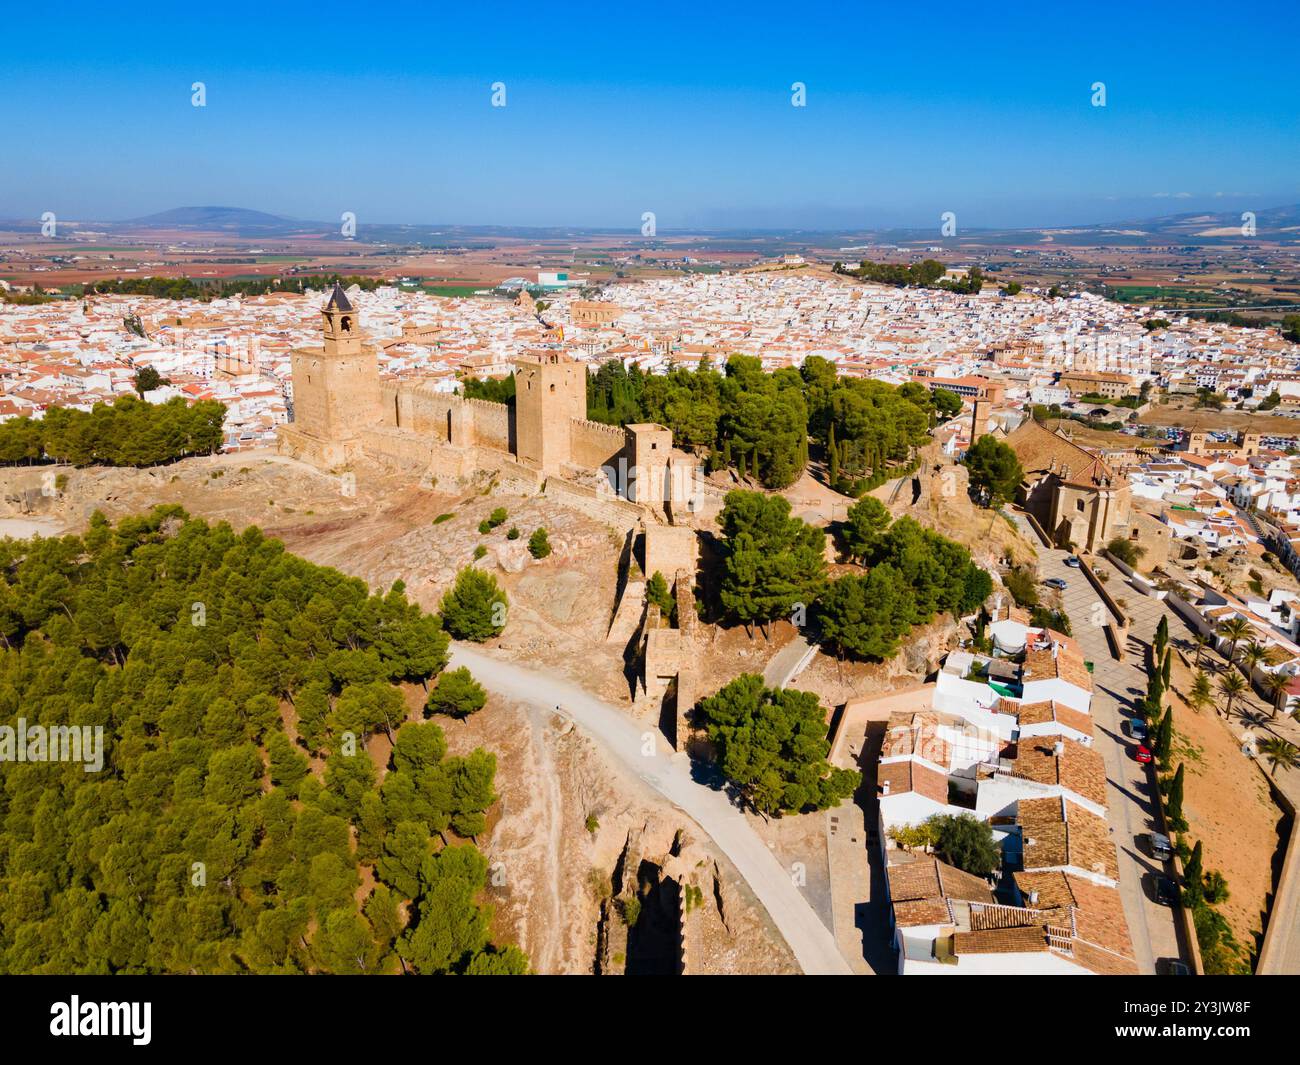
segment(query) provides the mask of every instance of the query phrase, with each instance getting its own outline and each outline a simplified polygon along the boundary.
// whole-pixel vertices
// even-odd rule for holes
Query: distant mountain
[[[1189,212],[1136,220],[1095,224],[1073,227],[1059,227],[1101,232],[1118,229],[1134,229],[1154,235],[1185,236],[1241,235],[1242,210],[1221,212]],[[1260,209],[1254,212],[1257,229],[1279,231],[1300,227],[1300,204]],[[1230,231],[1220,234],[1219,230]]]
[[[748,244],[841,247],[863,243],[895,243],[901,246],[930,244],[996,246],[1050,243],[1065,246],[1228,245],[1242,241],[1242,212],[1190,212],[1163,216],[1073,225],[990,228],[964,228],[958,238],[937,238],[933,228],[867,228],[850,231],[783,229],[662,230],[661,238],[709,234],[712,250],[756,250]],[[180,229],[258,238],[270,236],[318,235],[327,239],[343,239],[337,223],[294,219],[250,209],[224,206],[186,206],[123,222],[99,224],[111,230]],[[635,231],[614,228],[382,223],[360,223],[355,239],[360,243],[419,244],[429,247],[489,246],[503,237],[564,244],[572,239],[596,235],[635,235]],[[1254,215],[1258,238],[1286,244],[1300,244],[1300,204],[1259,209]],[[12,225],[19,232],[33,228],[29,221]]]
[[[315,227],[290,219],[264,212],[243,208],[219,206],[193,206],[176,208],[128,221],[120,225],[148,228],[183,228],[210,231],[214,230],[286,232]]]

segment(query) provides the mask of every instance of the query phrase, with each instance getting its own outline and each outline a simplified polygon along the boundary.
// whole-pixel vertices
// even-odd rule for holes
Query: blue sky
[[[25,4],[8,13],[0,80],[5,150],[0,155],[0,217],[127,218],[182,205],[233,205],[328,221],[351,209],[361,221],[639,227],[642,212],[655,211],[659,228],[930,225],[951,209],[964,227],[1104,221],[1204,209],[1243,210],[1300,202],[1300,83],[1291,52],[1300,17],[1297,3],[875,4],[696,2],[688,4],[330,4],[279,4],[59,5],[51,15]],[[507,107],[492,108],[490,85],[506,84]],[[194,81],[207,85],[207,107],[190,106]],[[791,85],[807,86],[807,107],[791,107]],[[1090,105],[1096,81],[1106,84],[1107,107]]]

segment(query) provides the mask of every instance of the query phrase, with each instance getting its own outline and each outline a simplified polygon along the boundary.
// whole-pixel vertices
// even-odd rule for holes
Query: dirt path
[[[558,776],[546,734],[548,713],[535,706],[529,706],[530,743],[537,766],[537,779],[541,790],[538,796],[542,810],[543,823],[547,826],[543,841],[541,861],[548,886],[549,920],[545,923],[546,935],[544,941],[538,943],[534,954],[534,966],[538,972],[557,972],[565,950],[560,940],[564,927],[562,900],[564,893],[561,876],[564,811]]]
[[[688,760],[667,753],[663,739],[616,708],[595,698],[572,682],[489,655],[480,649],[454,644],[451,664],[467,666],[483,686],[506,697],[548,709],[556,708],[693,820],[732,862],[789,945],[805,974],[849,974],[853,971],[839,951],[836,942],[778,861],[724,794],[694,781]]]

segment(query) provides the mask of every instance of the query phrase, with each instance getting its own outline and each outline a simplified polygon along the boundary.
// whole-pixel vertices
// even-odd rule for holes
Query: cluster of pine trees
[[[141,295],[172,300],[196,299],[204,301],[235,296],[254,296],[276,291],[302,293],[310,289],[318,290],[327,289],[337,282],[348,288],[355,285],[368,292],[389,283],[381,278],[329,274],[284,277],[248,278],[235,280],[197,279],[186,277],[163,277],[102,279],[79,286],[71,286],[66,290],[76,296],[99,294]]]
[[[206,400],[191,404],[179,396],[160,404],[151,404],[127,394],[111,404],[97,403],[90,412],[51,406],[38,421],[24,416],[0,423],[0,463],[64,462],[76,465],[151,466],[194,455],[216,453],[223,444],[223,425],[227,408],[219,401]]]
[[[935,402],[924,387],[913,384],[897,388],[879,381],[837,378],[835,365],[817,356],[810,357],[799,371],[790,367],[766,374],[758,358],[733,354],[720,372],[706,361],[695,371],[677,368],[664,375],[644,375],[635,365],[629,371],[617,359],[604,364],[588,383],[588,417],[611,425],[651,421],[667,426],[681,445],[708,451],[710,468],[731,467],[769,489],[782,489],[796,482],[808,461],[810,436],[826,452],[833,484],[854,492],[864,490],[862,482],[873,474],[882,476],[910,458],[914,448],[923,444],[934,419]]]
[[[400,584],[382,596],[370,595],[363,582],[297,558],[253,527],[239,534],[167,506],[113,525],[96,513],[85,536],[0,542],[0,722],[102,727],[105,761],[99,773],[68,762],[6,762],[0,783],[0,971],[12,973],[517,973],[528,968],[523,954],[490,941],[491,909],[478,901],[487,879],[486,861],[468,839],[484,829],[484,812],[494,800],[495,757],[481,749],[463,758],[449,757],[438,725],[410,719],[399,682],[427,684],[447,663],[448,641],[438,618],[409,603]],[[381,785],[365,742],[380,729],[392,740],[391,763]]]
[[[768,689],[757,674],[743,674],[700,704],[700,714],[711,740],[717,745],[721,769],[755,808],[768,814],[830,808],[852,794],[862,783],[861,773],[828,765],[829,746],[825,713],[816,694],[792,689]]]
[[[850,572],[828,580],[824,531],[791,516],[787,499],[756,492],[734,491],[727,495],[719,521],[723,534],[724,563],[719,596],[724,613],[749,627],[815,610],[824,641],[840,653],[859,658],[889,659],[907,633],[943,612],[961,616],[975,612],[992,591],[992,579],[963,546],[906,516],[893,523],[883,504],[869,496],[853,506],[840,533],[848,556],[866,565],[866,572]]]

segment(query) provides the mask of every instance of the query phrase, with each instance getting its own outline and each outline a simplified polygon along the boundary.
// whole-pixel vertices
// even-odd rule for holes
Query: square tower
[[[515,411],[515,455],[521,463],[548,473],[558,472],[572,459],[571,420],[586,418],[586,397],[587,375],[585,365],[559,352],[546,352],[541,355],[517,361]]]
[[[361,430],[377,423],[381,414],[377,358],[373,349],[366,345],[357,320],[357,313],[337,282],[322,312],[323,348],[294,350],[291,357],[294,409],[293,427],[298,431],[327,442],[344,442],[356,439]]]

